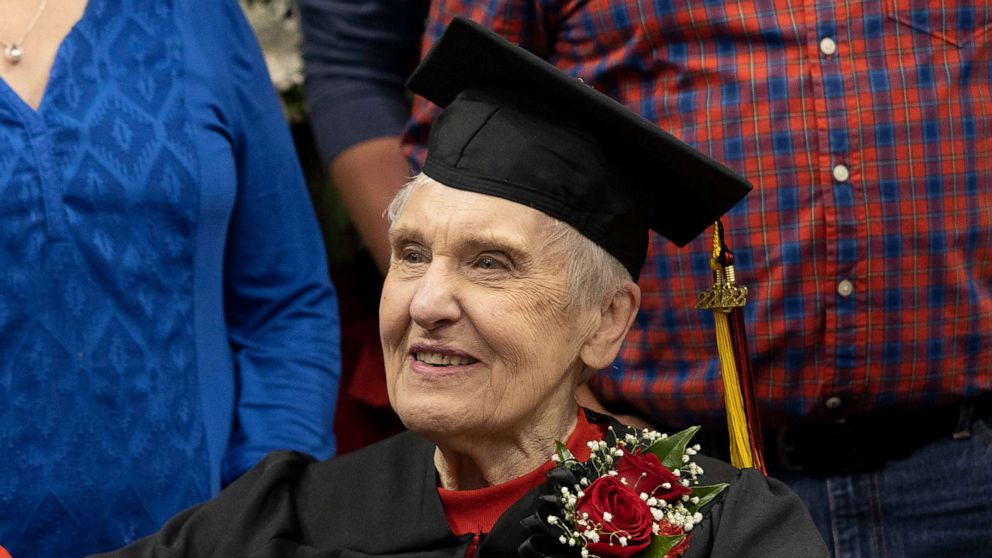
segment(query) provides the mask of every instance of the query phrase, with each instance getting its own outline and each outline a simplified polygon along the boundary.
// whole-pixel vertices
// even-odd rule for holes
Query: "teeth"
[[[419,352],[415,354],[415,358],[419,361],[436,366],[459,365],[464,365],[469,364],[473,361],[469,358],[445,355],[439,353],[427,352]]]

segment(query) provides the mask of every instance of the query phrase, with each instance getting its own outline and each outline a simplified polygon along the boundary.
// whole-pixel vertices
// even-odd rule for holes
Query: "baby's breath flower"
[[[641,431],[626,431],[620,440],[615,432],[607,438],[614,441],[590,440],[585,444],[591,451],[587,462],[579,461],[566,452],[556,453],[551,459],[569,470],[578,480],[572,485],[560,487],[559,501],[562,513],[547,516],[547,524],[560,530],[559,542],[579,551],[580,558],[599,558],[587,548],[589,544],[604,542],[613,545],[626,547],[632,544],[632,532],[621,530],[610,533],[617,510],[597,512],[594,520],[589,513],[578,509],[578,500],[587,497],[586,491],[601,477],[618,477],[622,484],[637,494],[641,501],[645,502],[651,515],[650,523],[638,528],[646,530],[649,526],[652,536],[659,536],[663,530],[670,527],[686,533],[702,520],[700,512],[690,512],[686,506],[689,502],[698,505],[699,497],[682,496],[671,503],[655,496],[654,492],[670,491],[676,482],[665,482],[653,490],[635,491],[631,484],[637,485],[632,476],[630,482],[618,473],[615,464],[631,452],[647,454],[649,449],[659,440],[665,440],[669,435],[645,429]],[[680,485],[688,487],[698,482],[697,478],[702,471],[689,457],[698,453],[699,448],[698,444],[685,449],[681,456],[682,465],[669,469]],[[649,474],[641,471],[640,478],[645,478]]]

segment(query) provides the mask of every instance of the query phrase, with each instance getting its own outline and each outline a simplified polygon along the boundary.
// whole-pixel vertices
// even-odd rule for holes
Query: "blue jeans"
[[[974,421],[969,438],[958,440],[947,437],[920,448],[907,458],[889,462],[884,469],[867,473],[841,476],[810,476],[770,466],[769,475],[784,481],[803,499],[834,558],[930,558],[947,556],[974,558],[992,557],[992,418]]]

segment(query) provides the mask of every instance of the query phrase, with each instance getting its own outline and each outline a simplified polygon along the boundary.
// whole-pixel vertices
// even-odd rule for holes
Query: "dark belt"
[[[879,469],[892,460],[904,458],[923,446],[941,439],[960,439],[970,437],[973,421],[992,415],[992,398],[982,398],[934,408],[913,410],[884,410],[853,417],[821,422],[804,422],[778,429],[767,429],[763,433],[766,462],[773,467],[777,464],[788,470],[814,474],[851,474]]]
[[[837,475],[871,471],[882,467],[889,461],[906,457],[919,448],[940,439],[966,438],[971,435],[971,426],[974,421],[992,415],[992,395],[944,406],[914,410],[885,410],[834,420],[801,422],[781,428],[770,428],[763,431],[764,453],[765,460],[772,472],[779,468],[811,474]],[[725,460],[729,459],[728,433],[704,428],[697,439],[702,444],[704,453]]]

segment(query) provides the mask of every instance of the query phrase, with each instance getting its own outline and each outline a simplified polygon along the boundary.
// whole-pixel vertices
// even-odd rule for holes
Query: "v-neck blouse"
[[[16,558],[72,556],[114,548],[156,529],[175,512],[210,497],[271,450],[293,448],[324,458],[333,450],[330,424],[337,387],[338,361],[336,302],[328,281],[322,244],[290,137],[254,37],[235,0],[90,0],[83,16],[61,44],[41,104],[36,112],[0,80],[0,384],[0,540]]]

